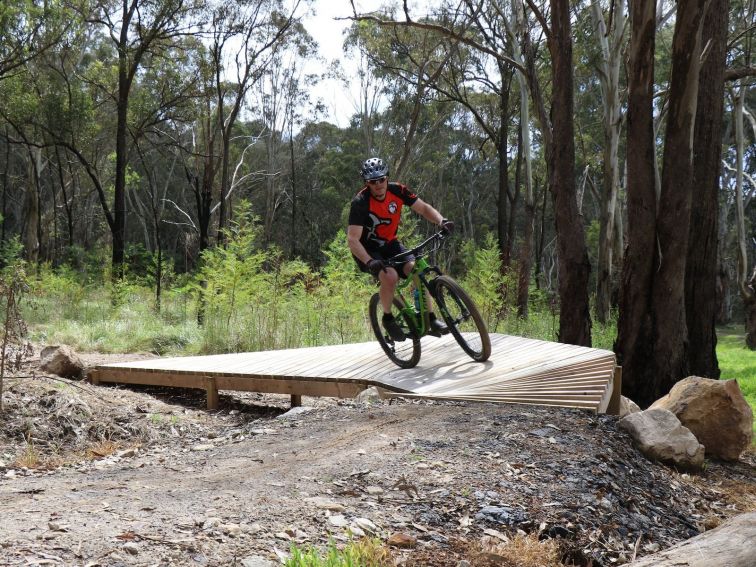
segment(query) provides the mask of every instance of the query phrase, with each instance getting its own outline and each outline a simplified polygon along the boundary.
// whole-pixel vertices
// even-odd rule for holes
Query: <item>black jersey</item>
[[[369,187],[365,187],[352,199],[348,224],[362,226],[363,230],[360,241],[367,250],[375,250],[396,239],[396,235],[400,221],[402,208],[405,204],[411,207],[419,198],[401,183],[389,182],[385,198],[381,202],[371,196]]]

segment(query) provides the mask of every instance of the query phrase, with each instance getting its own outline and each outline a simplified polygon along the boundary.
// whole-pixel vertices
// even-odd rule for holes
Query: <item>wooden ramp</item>
[[[603,413],[618,413],[621,373],[613,353],[608,351],[492,333],[492,356],[484,363],[473,362],[449,335],[442,338],[426,337],[422,339],[422,355],[418,366],[412,369],[400,369],[387,359],[377,342],[246,353],[155,359],[98,366],[92,376],[95,383],[108,382],[198,388],[207,390],[209,408],[217,408],[218,390],[228,390],[291,394],[293,404],[298,403],[302,395],[315,396],[352,397],[369,386],[376,386],[397,395],[444,399],[519,403],[584,408]]]

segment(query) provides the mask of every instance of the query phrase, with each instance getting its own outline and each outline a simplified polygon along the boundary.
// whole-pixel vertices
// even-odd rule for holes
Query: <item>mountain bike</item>
[[[369,305],[370,322],[377,339],[389,359],[402,368],[412,368],[418,364],[421,354],[421,338],[426,335],[442,336],[432,330],[429,315],[429,297],[435,301],[436,309],[459,345],[474,361],[485,362],[491,354],[491,343],[486,325],[472,299],[454,279],[442,273],[438,266],[430,265],[426,257],[440,248],[446,241],[449,234],[442,230],[434,234],[416,247],[384,260],[385,266],[397,268],[411,256],[415,256],[415,265],[408,278],[399,280],[391,311],[406,337],[403,341],[394,341],[381,325],[383,309],[378,292],[371,297]]]

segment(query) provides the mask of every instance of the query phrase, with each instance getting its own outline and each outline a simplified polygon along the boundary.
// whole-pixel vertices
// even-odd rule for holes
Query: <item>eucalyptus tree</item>
[[[56,0],[4,0],[0,6],[0,81],[7,76],[20,72],[25,65],[39,55],[58,45],[70,24],[70,15],[67,9],[67,2]]]
[[[646,406],[668,391],[674,383],[688,375],[689,359],[684,289],[690,224],[691,186],[693,179],[693,136],[700,71],[701,31],[706,0],[678,4],[672,50],[672,70],[669,89],[669,106],[663,153],[663,172],[658,205],[654,187],[653,89],[655,38],[655,10],[654,1],[640,0],[631,5],[632,23],[630,58],[628,120],[628,210],[629,244],[624,270],[618,336],[615,348],[623,366],[623,392],[642,406]]]
[[[293,160],[291,153],[294,122],[302,119],[297,117],[297,106],[303,110],[309,106],[306,84],[313,82],[314,77],[304,75],[302,62],[313,56],[316,44],[301,24],[295,23],[272,55],[270,63],[263,72],[257,84],[256,100],[257,118],[265,130],[261,137],[265,145],[264,182],[265,193],[263,215],[263,239],[267,244],[271,241],[274,223],[279,210],[287,200],[291,202],[291,177],[295,171],[292,167],[285,175],[284,136],[287,131],[290,139],[288,160],[290,165]]]
[[[126,235],[126,178],[129,159],[128,135],[129,106],[132,87],[139,71],[150,59],[167,55],[180,39],[196,31],[196,24],[193,20],[202,4],[201,0],[125,0],[119,3],[112,0],[93,0],[92,6],[85,8],[84,18],[87,22],[99,26],[110,40],[116,53],[115,81],[111,86],[116,108],[114,188],[113,192],[112,253],[113,277],[122,278],[125,257]]]
[[[603,189],[600,202],[600,228],[596,283],[596,317],[599,322],[606,324],[611,306],[612,276],[614,263],[613,254],[615,247],[615,219],[618,215],[618,197],[620,181],[619,152],[621,126],[623,117],[620,94],[620,71],[623,60],[625,42],[624,38],[626,25],[625,2],[621,0],[608,0],[608,15],[598,0],[591,0],[591,13],[601,54],[597,67],[602,101],[604,137],[603,160]]]
[[[693,146],[694,162],[691,217],[685,277],[685,301],[690,350],[690,373],[718,379],[719,369],[716,353],[717,279],[719,264],[718,256],[720,175],[723,135],[724,89],[730,0],[711,0],[706,13],[702,31],[702,43],[705,47],[700,75]]]
[[[549,172],[549,186],[554,204],[559,263],[560,326],[559,341],[582,345],[591,345],[591,323],[588,296],[588,284],[590,269],[585,243],[584,229],[578,211],[574,169],[573,93],[572,74],[573,69],[569,6],[566,0],[551,0],[549,24],[543,9],[533,1],[528,0],[528,5],[539,22],[546,37],[551,58],[552,84],[551,117],[549,121],[545,112],[539,112],[546,149],[546,159]],[[497,65],[502,63],[516,69],[523,69],[503,48],[502,44],[495,41],[493,47],[484,43],[469,26],[470,19],[488,17],[492,10],[482,4],[469,6],[472,11],[462,23],[451,20],[447,25],[434,21],[413,20],[405,6],[405,20],[389,21],[374,16],[354,14],[357,21],[372,20],[384,26],[408,26],[437,31],[459,44],[470,47],[472,51],[493,57]],[[541,87],[531,84],[531,93],[535,101]],[[536,73],[530,73],[531,80]],[[536,107],[542,108],[537,102]]]
[[[402,138],[395,151],[387,153],[392,164],[392,175],[401,178],[417,153],[415,145],[423,142],[415,138],[425,109],[432,101],[432,90],[452,56],[446,39],[426,30],[414,30],[410,28],[393,28],[387,31],[373,22],[363,21],[352,25],[346,46],[355,46],[368,61],[377,77],[395,79],[387,84],[387,94],[391,99],[390,109],[396,109],[400,104],[402,116],[400,121],[393,121],[390,128]],[[413,91],[408,95],[408,86]]]
[[[197,50],[199,87],[198,92],[197,115],[188,149],[192,159],[183,166],[195,194],[197,221],[195,225],[199,234],[199,252],[210,246],[211,219],[217,214],[217,240],[222,243],[228,214],[227,203],[232,186],[232,138],[239,116],[247,106],[250,89],[259,81],[294,24],[301,2],[297,0],[287,8],[282,0],[222,0],[209,4],[203,34],[208,38],[206,50]],[[222,179],[216,180],[219,172]]]
[[[734,10],[734,36],[730,41],[732,68],[726,74],[732,83],[729,87],[729,97],[732,102],[732,121],[734,125],[734,167],[735,181],[736,237],[736,278],[738,290],[743,303],[747,347],[756,351],[756,228],[755,214],[750,215],[751,235],[748,234],[747,210],[753,211],[753,204],[756,200],[756,189],[753,172],[756,159],[756,118],[754,114],[755,97],[753,86],[756,72],[753,30],[756,25],[756,10],[752,2],[737,2],[733,0]],[[746,117],[750,124],[750,136],[745,124]],[[751,261],[755,262],[753,268],[748,268]]]
[[[591,321],[588,296],[588,286],[590,267],[586,250],[584,229],[578,207],[575,180],[575,165],[573,68],[571,30],[569,3],[565,0],[550,0],[550,13],[548,22],[542,9],[532,0],[527,0],[528,4],[539,21],[546,36],[551,60],[552,91],[551,110],[551,141],[547,156],[547,165],[549,169],[549,187],[553,198],[559,262],[558,270],[560,303],[560,322],[559,339],[563,342],[589,346],[591,342]]]

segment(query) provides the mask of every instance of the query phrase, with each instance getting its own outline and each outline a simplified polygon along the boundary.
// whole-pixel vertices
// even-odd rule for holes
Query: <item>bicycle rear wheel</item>
[[[448,276],[440,276],[433,281],[434,296],[440,312],[448,327],[458,343],[467,354],[476,361],[482,362],[487,360],[491,353],[491,347],[490,338],[484,321],[473,301],[455,280]]]
[[[399,315],[404,306],[403,301],[395,296],[393,302],[392,313],[395,317],[397,322],[404,332],[406,338],[402,341],[394,341],[385,330],[382,325],[383,310],[378,292],[371,297],[369,305],[369,313],[371,325],[375,335],[383,350],[392,361],[401,368],[412,368],[419,362],[421,351],[420,340],[410,318]]]

